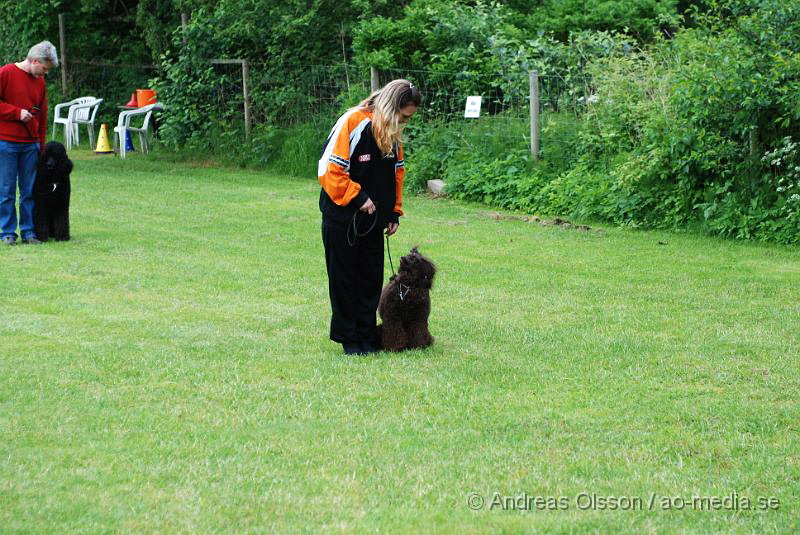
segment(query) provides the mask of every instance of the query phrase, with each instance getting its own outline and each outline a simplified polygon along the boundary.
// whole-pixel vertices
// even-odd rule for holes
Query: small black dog
[[[69,209],[71,189],[70,176],[73,166],[67,155],[64,145],[56,141],[51,141],[46,144],[44,152],[40,157],[37,166],[37,173],[33,190],[35,202],[33,216],[36,235],[40,241],[45,242],[51,237],[58,241],[65,241],[70,239],[69,225]]]
[[[430,346],[435,341],[429,331],[428,322],[430,311],[430,291],[436,271],[435,265],[414,247],[409,253],[401,258],[397,275],[392,277],[381,293],[378,310],[383,323],[378,326],[378,338],[383,349],[390,351],[401,351],[406,349],[423,348]]]

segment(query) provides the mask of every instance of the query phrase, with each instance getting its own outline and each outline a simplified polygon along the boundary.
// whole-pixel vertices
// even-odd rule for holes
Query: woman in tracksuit
[[[401,136],[404,125],[415,112],[421,101],[421,95],[411,82],[402,79],[392,81],[340,117],[329,134],[318,167],[318,178],[322,187],[319,204],[322,215],[322,237],[325,253],[332,313],[329,338],[342,344],[346,354],[365,354],[375,351],[376,312],[383,283],[383,229],[389,236],[396,232],[402,212],[402,191],[404,168]]]

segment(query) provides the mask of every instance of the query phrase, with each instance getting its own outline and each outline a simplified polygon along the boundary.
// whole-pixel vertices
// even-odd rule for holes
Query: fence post
[[[345,43],[344,37],[345,37],[344,25],[345,24],[341,23],[340,28],[340,35],[342,47],[343,61],[344,68],[346,76],[347,88],[349,94],[351,91],[351,86],[349,76],[349,72],[347,62]]]
[[[242,91],[244,102],[244,111],[245,133],[246,139],[250,139],[251,123],[251,116],[249,90],[249,85],[248,81],[249,77],[249,62],[245,59],[211,59],[210,64],[230,65],[234,64],[241,65],[242,71]]]
[[[530,122],[531,144],[531,151],[534,161],[538,161],[539,149],[539,94],[538,71],[531,71],[529,74],[530,98]]]
[[[370,67],[371,81],[371,91],[373,92],[378,90],[380,85],[379,83],[378,70],[374,67]]]
[[[243,79],[242,83],[243,89],[244,107],[245,131],[246,139],[250,140],[251,126],[251,116],[249,92],[248,88],[249,68],[249,63],[246,59],[242,61],[242,73]]]
[[[188,20],[189,18],[187,13],[183,12],[181,14],[181,24],[183,36],[182,39],[183,44],[186,45],[187,41],[186,34],[186,29],[188,24]]]
[[[64,13],[58,15],[59,27],[59,43],[61,54],[61,60],[60,58],[61,66],[62,90],[62,96],[67,96],[67,67],[65,45],[66,40],[65,36]]]

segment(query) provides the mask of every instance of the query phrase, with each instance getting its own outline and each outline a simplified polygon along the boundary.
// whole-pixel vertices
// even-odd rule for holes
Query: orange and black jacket
[[[402,147],[398,142],[390,154],[383,156],[372,134],[372,113],[361,109],[352,109],[341,116],[332,129],[326,141],[318,167],[318,178],[322,187],[319,205],[325,221],[347,225],[369,197],[377,207],[377,226],[384,229],[390,222],[397,222],[402,214],[402,188],[404,176],[404,165]]]

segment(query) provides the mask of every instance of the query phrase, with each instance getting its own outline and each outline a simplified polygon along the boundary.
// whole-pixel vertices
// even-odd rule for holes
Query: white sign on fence
[[[482,99],[482,96],[467,96],[464,118],[479,118]]]

